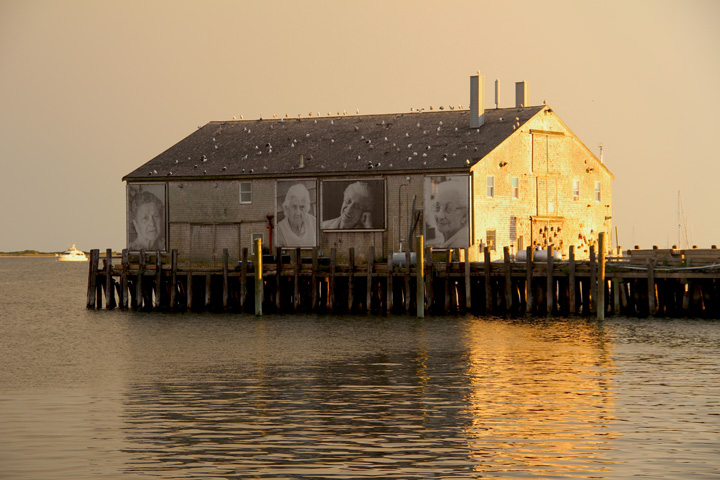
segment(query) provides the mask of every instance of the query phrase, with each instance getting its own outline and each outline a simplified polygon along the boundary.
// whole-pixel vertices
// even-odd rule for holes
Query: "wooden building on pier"
[[[316,250],[326,257],[333,248],[344,261],[353,247],[362,262],[371,245],[379,260],[413,249],[413,238],[423,234],[427,246],[437,250],[453,249],[470,254],[468,261],[480,261],[484,245],[489,247],[491,259],[502,259],[505,245],[512,253],[531,247],[551,247],[565,254],[572,245],[578,257],[587,256],[600,231],[612,234],[612,174],[547,105],[529,106],[527,82],[516,83],[516,106],[509,108],[485,108],[484,76],[470,77],[470,109],[454,106],[392,114],[357,115],[312,113],[306,116],[210,122],[123,178],[127,185],[127,246],[130,251],[178,251],[181,259],[192,264],[218,263],[226,249],[233,261],[239,261],[243,247],[252,250],[258,237],[271,253],[278,248]]]

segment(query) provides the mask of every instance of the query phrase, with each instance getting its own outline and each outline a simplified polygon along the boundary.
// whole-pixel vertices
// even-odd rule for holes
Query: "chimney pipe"
[[[478,128],[484,124],[484,76],[478,74],[470,77],[470,128]]]
[[[303,154],[299,154],[298,159],[298,168],[304,168],[304,156]]]
[[[496,78],[495,83],[495,108],[498,109],[499,107],[500,84],[500,80]]]
[[[516,82],[516,108],[525,107],[529,106],[528,101],[528,81],[522,81],[520,82]]]

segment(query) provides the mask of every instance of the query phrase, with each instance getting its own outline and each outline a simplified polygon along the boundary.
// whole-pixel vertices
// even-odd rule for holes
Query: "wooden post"
[[[411,260],[411,255],[408,250],[405,254],[405,266],[404,273],[405,271],[404,282],[405,291],[404,300],[404,304],[406,313],[410,311],[410,272],[411,268],[410,264]]]
[[[416,314],[418,318],[424,318],[425,314],[425,291],[424,268],[424,237],[420,235],[416,237]]]
[[[298,246],[296,249],[294,273],[294,279],[293,302],[293,310],[296,311],[298,310],[300,303],[300,273],[302,258],[301,254],[301,250]]]
[[[571,245],[569,248],[569,311],[570,315],[574,315],[576,312],[576,273],[575,250],[575,246]]]
[[[471,266],[469,258],[469,248],[466,247],[464,250],[465,258],[465,264],[464,262],[465,270],[464,280],[465,282],[465,305],[466,311],[470,311],[472,307],[471,294]]]
[[[106,292],[106,308],[111,309],[115,308],[116,304],[114,289],[113,285],[112,270],[112,249],[106,249],[106,257],[105,272],[106,276],[105,280]]]
[[[136,291],[137,305],[137,309],[142,309],[144,305],[144,298],[143,279],[145,271],[145,265],[146,259],[145,254],[145,250],[141,248],[139,259],[139,267],[137,277]]]
[[[525,287],[526,307],[526,313],[531,313],[533,309],[534,300],[535,301],[532,288],[533,273],[534,259],[534,251],[532,247],[528,246],[526,249],[526,283]]]
[[[161,255],[159,250],[156,250],[156,262],[155,285],[155,293],[154,308],[158,309],[161,305],[161,296],[162,274],[162,260]]]
[[[600,232],[598,240],[598,252],[599,256],[598,269],[597,302],[597,320],[604,320],[605,314],[605,289],[606,285],[605,272],[605,259],[606,245],[605,232]]]
[[[372,298],[372,280],[373,276],[374,256],[374,246],[370,245],[368,251],[367,267],[366,288],[366,311],[368,314],[371,310]]]
[[[505,282],[504,289],[506,308],[506,313],[512,312],[512,286],[511,267],[509,249],[508,245],[503,247],[504,265],[504,272]]]
[[[328,288],[328,310],[332,313],[334,307],[335,301],[335,297],[334,293],[335,289],[336,262],[336,249],[332,247],[331,251],[330,266],[330,276]]]
[[[485,290],[485,301],[486,313],[491,313],[493,310],[493,304],[494,302],[492,289],[491,268],[491,256],[489,247],[485,246],[484,249],[484,268]]]
[[[553,246],[548,244],[547,253],[547,314],[550,315],[552,314],[554,307],[554,290],[553,265],[554,261],[553,254]]]
[[[352,311],[354,303],[354,276],[355,264],[354,247],[349,248],[349,255],[348,288],[348,311]]]
[[[223,280],[223,294],[222,298],[223,306],[223,311],[227,310],[228,306],[229,289],[228,280],[228,275],[229,265],[228,267],[229,259],[229,250],[224,247],[222,256]]]
[[[597,303],[597,275],[595,247],[594,245],[589,246],[590,262],[590,280],[588,300],[589,300],[589,309],[591,313],[596,313]]]
[[[176,301],[177,279],[177,271],[178,249],[171,249],[171,279],[170,302],[170,310],[174,312]]]
[[[209,309],[211,306],[211,286],[212,288],[211,281],[211,275],[209,272],[205,274],[205,309]]]
[[[613,302],[613,311],[614,315],[620,315],[620,290],[621,286],[620,279],[616,277],[612,278]]]
[[[453,250],[449,248],[446,253],[447,254],[446,261],[446,268],[445,291],[445,296],[444,307],[446,313],[450,311],[451,301],[451,278],[452,262],[452,258]]]
[[[433,281],[434,277],[433,271],[432,252],[432,247],[427,247],[427,251],[425,255],[425,260],[427,263],[428,275],[428,279],[425,280],[425,287],[427,302],[426,308],[430,309],[433,305],[434,299]]]
[[[262,315],[262,305],[264,297],[262,263],[262,238],[256,238],[254,255],[255,283],[255,315]]]
[[[193,277],[192,272],[188,271],[187,274],[187,308],[188,310],[192,310],[193,306]]]
[[[393,295],[393,273],[394,267],[393,263],[394,253],[392,250],[389,253],[387,264],[387,272],[386,295],[386,308],[387,312],[391,312],[394,306],[393,303],[394,302]]]
[[[655,290],[655,279],[654,268],[655,262],[653,259],[649,259],[647,264],[648,286],[648,303],[649,315],[651,316],[655,315],[656,311],[657,304]]]
[[[120,306],[123,310],[128,308],[129,293],[128,284],[128,275],[129,263],[128,250],[123,248],[122,253],[122,266],[121,289],[121,293]]]
[[[282,305],[281,284],[282,260],[282,249],[277,246],[276,251],[275,265],[276,263],[275,282],[276,286],[275,291],[275,301],[277,310],[280,310]]]
[[[240,290],[240,303],[241,311],[245,306],[247,291],[247,269],[248,251],[247,247],[242,247],[241,266],[241,274],[240,283],[241,281]]]
[[[87,301],[87,308],[92,309],[96,308],[96,290],[97,274],[99,258],[99,249],[93,249],[90,253],[90,258],[88,278]]]
[[[318,285],[317,281],[318,261],[318,250],[316,246],[312,251],[312,269],[311,276],[312,280],[311,293],[311,306],[313,313],[316,309],[318,304]]]

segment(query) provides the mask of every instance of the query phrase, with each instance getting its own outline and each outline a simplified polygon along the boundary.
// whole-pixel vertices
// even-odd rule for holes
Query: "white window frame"
[[[599,181],[595,181],[595,201],[597,202],[601,202],[602,197],[601,182]]]
[[[580,180],[573,180],[573,201],[579,201],[580,197]]]
[[[494,198],[495,194],[494,181],[494,176],[487,176],[486,179],[486,194],[487,198]]]
[[[252,204],[253,191],[252,186],[252,182],[248,181],[240,181],[239,184],[239,204]],[[243,194],[249,195],[249,200],[243,200]],[[245,189],[242,187],[246,187]]]
[[[520,190],[519,185],[519,177],[512,177],[511,182],[512,198],[515,199],[519,199],[519,194]]]

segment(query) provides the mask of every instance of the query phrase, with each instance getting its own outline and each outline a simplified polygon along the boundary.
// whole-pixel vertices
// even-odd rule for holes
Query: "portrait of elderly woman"
[[[315,181],[306,181],[304,182],[277,182],[278,205],[276,234],[278,246],[295,247],[311,247],[316,246],[317,230],[316,219],[314,215],[315,207]]]
[[[366,181],[329,181],[323,182],[322,194],[323,198],[323,220],[321,225],[323,230],[383,229],[385,220],[385,197],[384,182],[380,180],[368,180]]]
[[[425,177],[425,207],[424,212],[426,235],[426,245],[435,248],[463,248],[469,246],[468,178],[464,176],[454,177]]]
[[[165,241],[166,237],[164,200],[165,196],[165,185],[128,185],[128,250],[166,250]]]

